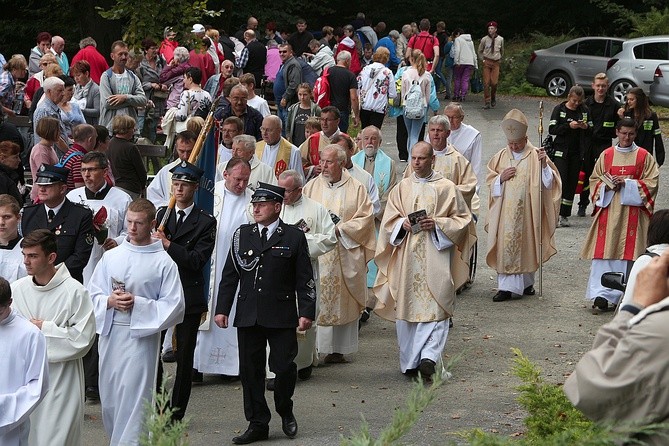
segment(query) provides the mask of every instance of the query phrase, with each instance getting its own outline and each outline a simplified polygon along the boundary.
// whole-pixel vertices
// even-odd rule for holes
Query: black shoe
[[[313,366],[308,366],[308,367],[298,370],[297,375],[298,373],[298,378],[301,380],[306,380],[310,379],[313,370]]]
[[[191,382],[196,383],[202,383],[203,381],[203,373],[199,372],[197,369],[193,369],[191,380]]]
[[[512,293],[509,291],[501,291],[501,290],[497,292],[497,293],[493,298],[493,302],[500,302],[510,300],[512,299]]]
[[[449,329],[453,328],[454,324],[453,322],[453,318],[449,318]]]
[[[220,378],[222,382],[226,383],[230,383],[235,382],[240,380],[240,377],[237,375],[221,375]]]
[[[267,379],[266,384],[266,390],[269,391],[274,391],[275,389],[275,379],[273,378],[269,378],[271,379]]]
[[[614,308],[609,306],[609,301],[602,297],[597,296],[594,300],[592,307],[593,309],[598,310],[602,312],[612,311]]]
[[[492,98],[491,103],[492,104],[490,104],[493,109],[496,105],[496,99],[494,98]]]
[[[416,378],[418,374],[418,369],[407,369],[407,371],[403,372],[404,375],[411,379]]]
[[[435,370],[435,361],[425,358],[420,361],[419,370],[423,378],[430,379],[433,374],[434,376]]]
[[[290,438],[294,438],[296,435],[298,430],[298,426],[294,416],[291,412],[288,416],[282,416],[282,429],[284,434]]]
[[[370,317],[373,310],[372,308],[368,307],[366,307],[362,312],[360,317],[360,321],[364,323],[368,321]]]
[[[163,363],[172,363],[176,362],[176,356],[174,351],[172,350],[166,352],[162,355],[162,359]]]
[[[578,218],[579,217],[585,217],[586,215],[586,210],[587,206],[585,206],[579,205],[577,213]]]
[[[268,440],[268,430],[260,431],[262,430],[255,430],[248,428],[244,433],[237,437],[233,437],[232,442],[236,444],[249,444],[258,441]]]
[[[526,287],[523,292],[523,295],[527,295],[532,296],[536,294],[535,288],[531,285],[527,287]]]
[[[99,393],[99,391],[97,387],[90,386],[85,389],[85,400],[91,402],[99,402],[100,398]]]

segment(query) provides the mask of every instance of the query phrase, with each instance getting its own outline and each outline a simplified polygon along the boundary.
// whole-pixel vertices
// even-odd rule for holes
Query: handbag
[[[478,69],[474,71],[474,73],[470,80],[471,87],[471,91],[474,95],[475,94],[482,92],[484,88],[480,73]]]

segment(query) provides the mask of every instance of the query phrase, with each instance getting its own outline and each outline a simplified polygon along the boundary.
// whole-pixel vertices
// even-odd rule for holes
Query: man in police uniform
[[[282,419],[282,431],[292,439],[297,433],[297,424],[292,410],[297,368],[294,362],[298,349],[295,327],[302,332],[310,328],[315,317],[316,297],[315,284],[305,235],[299,228],[284,223],[279,217],[285,192],[284,188],[261,182],[252,197],[254,224],[243,225],[235,231],[231,249],[222,274],[214,320],[218,326],[224,328],[228,326],[228,317],[239,285],[234,325],[237,329],[239,346],[240,374],[244,395],[244,408],[249,427],[243,434],[232,439],[235,444],[247,444],[267,439],[271,415],[264,396],[264,385],[267,342],[270,346],[269,367],[276,374],[274,397],[276,409]]]
[[[162,231],[154,232],[153,237],[161,240],[165,250],[178,266],[186,304],[184,321],[176,326],[176,358],[177,366],[171,402],[171,406],[174,410],[172,420],[183,420],[191,391],[191,379],[198,328],[200,324],[202,313],[206,312],[208,307],[203,268],[209,261],[213,252],[216,233],[216,219],[194,204],[194,195],[198,188],[204,170],[186,161],[182,161],[170,170],[172,175],[171,193],[176,199],[175,207],[170,213]],[[157,222],[162,222],[168,207],[161,207],[157,213]],[[158,383],[162,383],[162,363],[159,363],[158,376]]]
[[[64,262],[72,277],[83,284],[83,271],[89,260],[93,246],[94,240],[92,213],[90,209],[80,204],[72,202],[66,198],[67,190],[66,180],[70,169],[43,164],[37,173],[34,187],[37,187],[39,203],[26,206],[23,210],[21,223],[22,227],[22,234],[28,234],[37,229],[47,229],[53,232],[57,238],[57,256],[55,265]]]

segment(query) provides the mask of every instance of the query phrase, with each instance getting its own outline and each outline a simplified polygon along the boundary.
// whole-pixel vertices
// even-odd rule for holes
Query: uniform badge
[[[58,236],[61,234],[61,229],[62,225],[60,225],[56,227],[54,233],[57,237]]]
[[[254,252],[253,254],[253,250],[249,250],[247,253],[248,256],[253,256]]]
[[[94,237],[92,233],[88,233],[85,240],[87,244],[92,246],[93,245]]]
[[[313,289],[315,287],[315,283],[313,279],[310,279],[307,283],[307,287]]]

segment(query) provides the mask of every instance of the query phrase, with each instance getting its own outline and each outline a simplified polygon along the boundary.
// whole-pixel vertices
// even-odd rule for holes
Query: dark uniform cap
[[[280,203],[282,203],[284,198],[285,188],[261,182],[259,182],[259,187],[255,190],[250,203],[273,201]]]
[[[69,169],[55,165],[42,164],[36,174],[36,178],[35,183],[44,185],[55,184],[60,182],[65,183],[67,179],[69,173]]]
[[[170,170],[172,174],[172,180],[176,180],[194,183],[199,183],[204,171],[198,167],[186,161],[182,161]]]

